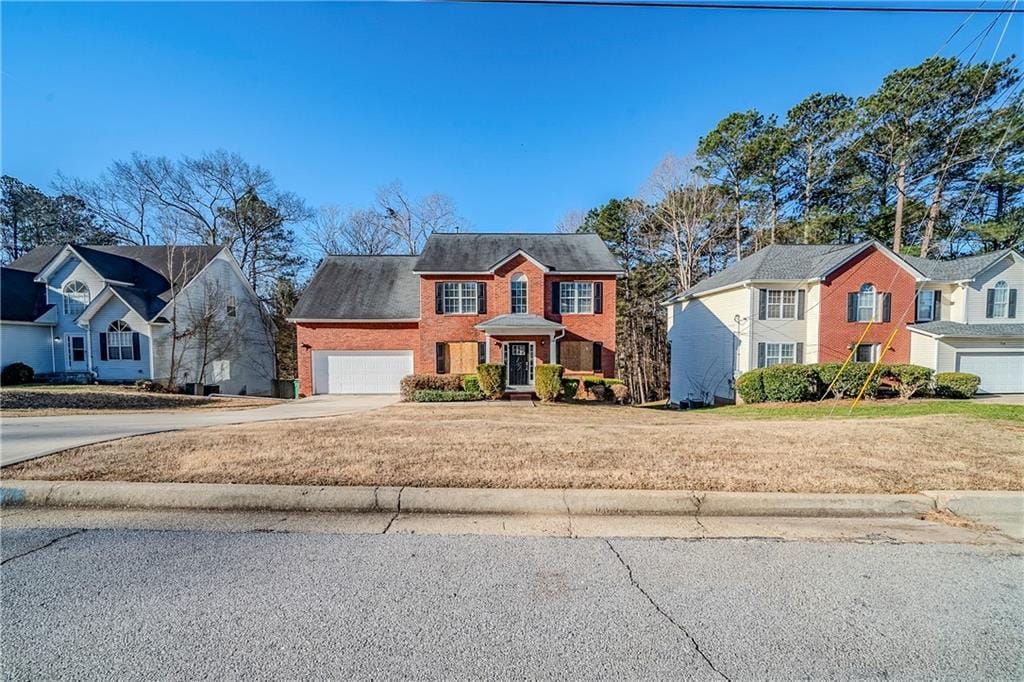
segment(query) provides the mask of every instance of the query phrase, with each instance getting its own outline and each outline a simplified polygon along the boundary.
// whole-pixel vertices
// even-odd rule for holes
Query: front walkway
[[[0,466],[10,465],[73,448],[105,441],[144,434],[230,424],[325,417],[357,413],[380,408],[398,402],[398,395],[324,395],[245,410],[138,412],[112,414],[9,418],[0,420]]]

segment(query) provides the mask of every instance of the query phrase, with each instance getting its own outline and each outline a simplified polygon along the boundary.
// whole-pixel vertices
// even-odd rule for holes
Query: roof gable
[[[430,236],[414,266],[414,271],[422,274],[469,273],[474,274],[490,272],[517,255],[524,255],[544,270],[554,273],[621,273],[621,267],[599,236],[592,233],[558,234],[504,233],[443,234],[438,233]]]
[[[999,251],[947,260],[935,260],[915,256],[903,255],[903,259],[925,274],[929,279],[946,282],[955,282],[973,279],[979,274],[1004,258],[1011,255],[1021,259],[1021,255],[1012,249],[1004,249]]]

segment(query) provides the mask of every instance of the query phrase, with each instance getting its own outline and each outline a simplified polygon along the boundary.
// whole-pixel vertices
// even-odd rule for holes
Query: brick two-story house
[[[601,239],[593,234],[432,234],[419,256],[329,256],[322,262],[289,318],[296,324],[300,391],[307,395],[323,393],[398,393],[401,378],[412,373],[472,374],[481,362],[505,363],[510,391],[532,392],[536,363],[559,362],[569,374],[615,374],[616,278],[622,270]]]
[[[981,391],[996,393],[1024,392],[1024,327],[1017,314],[1017,290],[1024,286],[1024,258],[1012,249],[953,260],[934,260],[898,255],[876,241],[845,245],[772,245],[748,257],[668,300],[668,336],[671,346],[671,402],[722,402],[734,400],[734,379],[749,369],[783,363],[843,362],[852,352],[855,361],[877,361],[890,335],[893,339],[882,361],[889,363],[914,363],[940,371],[967,371],[981,376]]]

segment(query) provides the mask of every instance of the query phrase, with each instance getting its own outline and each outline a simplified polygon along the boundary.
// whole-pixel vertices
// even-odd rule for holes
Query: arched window
[[[129,325],[123,320],[116,320],[109,325],[106,337],[107,359],[112,360],[134,360],[132,337],[132,331]]]
[[[70,315],[77,315],[81,313],[90,302],[90,292],[87,286],[83,282],[77,281],[71,281],[66,284],[63,289],[64,303],[64,313]]]
[[[527,289],[528,285],[526,276],[522,273],[516,273],[513,277],[511,283],[511,312],[514,314],[524,314],[528,312],[528,304]]]
[[[877,300],[875,287],[869,283],[865,283],[860,288],[858,297],[857,318],[857,322],[868,322],[876,318]]]
[[[1003,318],[1008,317],[1009,297],[1009,290],[1006,281],[998,281],[993,289],[992,306],[992,317],[997,318]]]

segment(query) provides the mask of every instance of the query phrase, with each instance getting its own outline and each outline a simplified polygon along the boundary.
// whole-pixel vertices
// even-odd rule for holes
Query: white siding
[[[221,392],[265,395],[270,393],[275,371],[273,348],[259,303],[226,255],[221,254],[178,295],[175,307],[179,334],[190,327],[192,322],[207,304],[217,311],[217,321],[207,344],[194,336],[177,342],[175,355],[178,359],[177,380],[181,383],[201,381],[207,384],[219,384]],[[171,365],[172,325],[154,325],[154,376],[160,380],[167,380]],[[234,296],[237,302],[237,316],[229,319],[224,315],[227,296]],[[163,313],[169,320],[172,316],[172,307]]]
[[[966,322],[971,324],[988,323],[1020,323],[1024,318],[1024,260],[1017,256],[1009,253],[1007,256],[985,270],[972,282],[966,287]],[[985,317],[987,290],[994,287],[998,281],[1005,281],[1009,289],[1017,289],[1017,311],[1015,319]]]
[[[730,381],[747,369],[749,365],[748,339],[751,290],[740,288],[679,303],[673,305],[669,315],[668,337],[671,344],[671,403],[692,400],[712,403],[716,397],[730,401],[734,396]],[[742,320],[738,325],[735,319],[737,315]]]
[[[100,310],[95,313],[89,322],[92,368],[99,381],[133,381],[143,378],[149,378],[150,358],[149,325],[136,313],[115,296],[105,303]],[[132,331],[140,333],[140,358],[132,360],[101,360],[100,334],[108,331],[110,324],[116,320],[123,320],[131,327]]]
[[[21,362],[30,366],[37,373],[48,373],[53,372],[53,332],[52,327],[27,324],[0,323],[0,368],[16,362]]]

